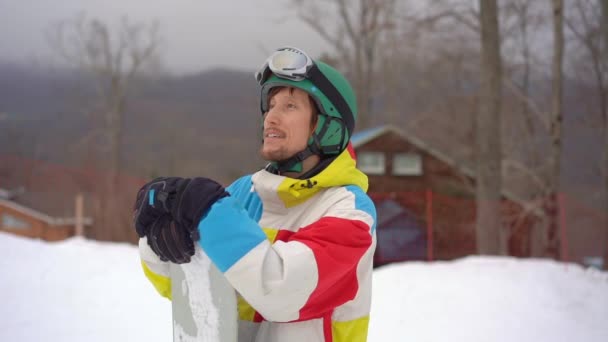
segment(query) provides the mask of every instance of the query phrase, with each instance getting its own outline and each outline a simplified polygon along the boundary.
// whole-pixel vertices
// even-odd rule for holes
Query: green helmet
[[[345,77],[334,68],[322,62],[316,61],[316,66],[324,77],[313,77],[319,84],[315,84],[309,77],[299,81],[287,79],[271,73],[262,84],[260,102],[262,114],[268,111],[268,94],[272,88],[282,86],[298,88],[308,93],[315,102],[319,111],[317,125],[315,131],[309,140],[306,150],[297,154],[289,160],[278,163],[274,163],[276,168],[282,171],[292,171],[301,172],[302,168],[301,161],[313,153],[323,157],[337,155],[346,149],[354,129],[357,114],[356,97],[354,91]],[[325,89],[324,93],[321,89]]]

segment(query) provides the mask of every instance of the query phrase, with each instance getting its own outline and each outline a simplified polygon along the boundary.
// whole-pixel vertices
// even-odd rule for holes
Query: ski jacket
[[[356,168],[353,151],[350,147],[317,175],[305,180],[295,179],[273,174],[264,170],[239,179],[226,189],[231,195],[214,203],[198,226],[201,238],[199,242],[204,251],[237,291],[239,319],[238,341],[264,341],[317,342],[366,341],[371,301],[372,263],[376,240],[375,236],[376,214],[372,200],[366,195],[367,177]],[[162,296],[170,297],[170,282],[166,265],[142,252],[143,270]]]

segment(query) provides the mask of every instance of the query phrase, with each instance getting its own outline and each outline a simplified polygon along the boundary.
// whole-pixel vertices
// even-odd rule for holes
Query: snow
[[[451,262],[419,263],[405,263],[386,266],[375,271],[369,341],[483,341],[510,342],[569,341],[608,342],[608,273],[575,265],[543,260],[469,257]],[[127,244],[105,243],[76,238],[54,243],[17,237],[0,232],[0,295],[0,341],[60,341],[65,342],[88,341],[172,341],[171,303],[158,295],[143,275],[136,247]]]
[[[158,296],[143,274],[136,247],[128,244],[104,243],[75,238],[61,242],[51,243],[16,237],[0,232],[0,294],[2,298],[0,308],[0,341],[55,341],[68,342],[85,341],[89,342],[128,341],[172,341],[172,319],[170,302]]]
[[[497,342],[530,341],[569,342],[573,341],[608,342],[608,273],[592,269],[585,269],[577,265],[530,259],[470,257],[451,262],[421,263],[409,263],[389,266],[374,271],[372,308],[369,341],[397,340],[404,341],[490,341]]]

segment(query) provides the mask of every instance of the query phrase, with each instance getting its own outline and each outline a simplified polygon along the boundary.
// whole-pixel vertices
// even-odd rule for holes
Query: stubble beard
[[[264,146],[262,145],[259,152],[260,156],[265,160],[269,162],[278,162],[286,160],[290,158],[291,156],[285,147],[280,147],[279,149],[270,151],[264,151]]]

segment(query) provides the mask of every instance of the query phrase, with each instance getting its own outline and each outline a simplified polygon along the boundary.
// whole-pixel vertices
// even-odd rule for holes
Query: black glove
[[[177,264],[181,264],[190,262],[192,257],[195,253],[194,243],[187,231],[177,226],[169,214],[163,214],[151,225],[147,241],[153,252],[159,256],[162,261],[169,261]]]
[[[172,216],[178,225],[187,230],[194,241],[198,241],[200,238],[198,228],[198,224],[211,205],[220,199],[229,195],[220,184],[210,179],[201,177],[195,177],[187,185],[177,190],[176,195],[174,200],[169,201],[169,205]]]
[[[199,240],[198,224],[207,210],[215,201],[229,195],[222,186],[214,181],[206,178],[185,179],[176,177],[169,178],[157,178],[140,189],[136,200],[135,225],[139,237],[147,236],[150,247],[164,261],[170,261],[178,264],[188,262],[194,253],[194,242]]]
[[[154,222],[161,216],[165,214],[171,214],[171,205],[176,193],[184,189],[191,180],[177,177],[159,177],[145,184],[138,192],[134,208],[134,226],[139,237],[147,236]]]

